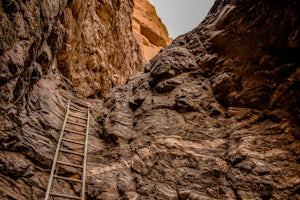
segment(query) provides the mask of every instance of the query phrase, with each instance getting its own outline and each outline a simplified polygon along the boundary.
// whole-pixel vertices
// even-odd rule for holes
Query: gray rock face
[[[64,115],[64,108],[67,98],[79,105],[92,105],[92,113],[88,158],[87,199],[113,200],[118,199],[194,199],[299,199],[300,172],[299,161],[300,150],[299,135],[299,58],[299,2],[295,0],[285,2],[269,1],[246,1],[218,0],[206,18],[197,28],[175,40],[148,63],[144,71],[128,78],[126,84],[113,89],[104,100],[77,99],[72,84],[65,79],[57,69],[57,56],[63,45],[65,28],[60,21],[64,10],[70,6],[67,1],[26,1],[6,0],[0,2],[1,27],[0,58],[0,101],[0,199],[44,199],[52,160]],[[61,186],[62,190],[74,193],[80,193],[78,186],[63,182]],[[66,176],[75,176],[73,168],[61,167],[59,173]],[[39,19],[34,16],[43,16],[43,20]]]

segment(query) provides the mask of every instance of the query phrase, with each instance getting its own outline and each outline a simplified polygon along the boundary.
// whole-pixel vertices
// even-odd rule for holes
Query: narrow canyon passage
[[[299,1],[293,0],[283,2],[255,0],[217,0],[205,19],[191,31],[171,41],[163,25],[156,24],[159,17],[154,15],[154,9],[148,1],[119,0],[33,1],[5,0],[0,3],[0,200],[21,200],[44,199],[49,181],[53,160],[65,117],[68,99],[77,105],[90,107],[86,178],[85,199],[93,200],[160,199],[164,200],[253,199],[299,199],[300,174],[299,159],[300,152],[299,133],[299,92],[300,62],[298,54],[300,42]],[[62,194],[80,195],[82,187],[65,179],[61,181],[58,188]],[[58,170],[59,176],[80,180],[80,176],[73,166],[59,166]],[[148,63],[144,53],[147,48],[160,51]],[[85,131],[76,125],[69,125],[66,130]],[[82,152],[80,146],[70,146],[66,150]],[[83,140],[72,134],[66,141]],[[78,159],[73,156],[63,158],[66,163]],[[87,121],[71,118],[82,125]],[[149,8],[148,12],[143,13],[141,8]],[[77,113],[77,117],[85,117]]]

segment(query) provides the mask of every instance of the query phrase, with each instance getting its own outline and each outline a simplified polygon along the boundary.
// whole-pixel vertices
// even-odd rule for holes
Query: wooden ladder
[[[89,107],[84,109],[68,100],[65,118],[61,131],[57,146],[55,155],[53,161],[51,172],[45,197],[45,200],[53,200],[57,198],[62,199],[72,199],[85,200],[85,188],[86,168],[87,156],[88,140],[90,111]],[[68,194],[64,191],[65,192],[59,192],[63,188],[58,184],[62,181],[65,181],[74,183],[81,184],[81,190],[80,195],[73,194]],[[70,177],[63,175],[59,175],[59,170],[62,166],[66,167],[70,167],[77,171],[80,177]],[[69,158],[68,161],[64,161],[63,158]],[[70,192],[73,190],[69,190]]]

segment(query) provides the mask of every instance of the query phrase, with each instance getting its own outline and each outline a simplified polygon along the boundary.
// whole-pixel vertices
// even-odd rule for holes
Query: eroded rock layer
[[[20,200],[31,199],[44,199],[47,186],[53,158],[65,113],[66,100],[70,99],[82,105],[91,105],[88,100],[82,101],[75,96],[76,90],[71,82],[62,75],[57,66],[57,57],[64,44],[66,30],[62,24],[65,9],[69,6],[68,1],[63,0],[51,1],[24,1],[6,0],[0,2],[0,99],[0,199],[6,200],[11,199]],[[97,142],[97,135],[93,126],[98,126],[92,118],[91,125],[91,140]],[[63,189],[74,193],[74,189],[65,182]],[[73,170],[66,168],[59,171],[69,174]],[[93,150],[93,144],[89,148]]]
[[[62,71],[63,75],[69,79],[73,84],[75,90],[84,97],[90,97],[95,98],[104,96],[108,90],[125,82],[126,78],[135,72],[141,70],[143,61],[139,46],[132,32],[132,28],[131,20],[133,9],[133,4],[132,0],[119,1],[103,0],[105,1],[89,0],[78,0],[70,2],[64,10],[62,17],[62,23],[66,31],[63,45],[58,54],[58,68]]]
[[[106,92],[110,89],[125,82],[126,78],[133,73],[141,70],[143,62],[148,61],[163,47],[170,43],[167,30],[157,15],[153,6],[147,0],[143,1],[102,1],[90,0],[88,1],[78,0],[69,2],[62,15],[62,23],[65,30],[62,49],[58,52],[58,67],[65,77],[71,81],[76,92],[85,97],[97,98],[105,96]]]
[[[299,133],[299,56],[299,7],[299,1],[278,2],[270,1],[239,1],[219,0],[214,6],[202,24],[190,32],[178,38],[150,61],[144,72],[131,77],[127,84],[113,90],[104,101],[105,110],[97,122],[103,125],[101,135],[111,147],[101,155],[103,159],[100,165],[90,172],[91,181],[98,188],[90,187],[91,199],[166,199],[170,200],[183,199],[299,199],[300,172],[299,159],[300,152]]]
[[[159,50],[166,46],[170,44],[172,40],[169,36],[166,28],[157,14],[155,9],[148,0],[134,0],[134,10],[132,20],[133,26],[133,31],[136,38],[141,48],[145,61],[147,62],[157,54]]]
[[[30,1],[22,2],[10,0],[1,2],[1,24],[2,22],[1,33],[2,36],[0,49],[2,54],[1,59],[3,67],[3,82],[8,80],[13,76],[17,77],[20,72],[19,68],[23,66],[37,69],[37,77],[47,73],[47,68],[52,61],[57,58],[57,62],[58,68],[65,78],[69,79],[72,84],[75,91],[84,97],[96,98],[105,95],[108,89],[125,82],[127,76],[141,70],[143,61],[140,48],[132,32],[131,18],[133,10],[133,3],[131,0],[121,1],[99,1],[93,0],[85,1],[81,0],[67,1],[56,1],[49,3]],[[8,65],[10,69],[5,69]]]
[[[112,200],[117,199],[200,199],[299,199],[300,172],[299,161],[300,150],[299,135],[299,48],[299,1],[218,0],[204,21],[197,28],[175,40],[145,66],[144,72],[130,77],[124,85],[113,89],[104,100],[79,99],[75,94],[78,90],[72,82],[62,76],[57,64],[65,48],[63,42],[66,36],[65,12],[75,1],[26,1],[6,0],[0,2],[0,37],[0,98],[0,199],[11,199],[22,200],[43,199],[47,187],[50,169],[65,111],[66,100],[71,98],[74,103],[84,106],[90,105],[92,109],[88,158],[88,170],[86,199]],[[60,193],[77,194],[81,193],[78,185],[61,181]],[[72,167],[59,167],[59,175],[72,177],[78,176]],[[131,1],[115,1],[128,4],[129,8],[133,6]],[[109,7],[111,1],[97,1],[98,5],[106,2]],[[71,161],[73,157],[63,157],[63,161]]]
[[[14,199],[18,200],[29,199],[44,199],[45,191],[47,187],[51,165],[65,113],[67,99],[84,106],[94,105],[92,113],[97,113],[101,107],[101,101],[81,100],[77,96],[101,96],[110,88],[124,81],[127,76],[142,67],[142,57],[137,43],[131,31],[131,17],[133,6],[133,1],[86,1],[74,0],[40,1],[30,0],[26,1],[10,0],[0,1],[0,133],[0,199]],[[93,152],[102,146],[97,134],[98,126],[95,120],[91,119],[89,152]],[[63,168],[58,170],[63,174],[73,176],[75,169]],[[64,182],[62,190],[76,193],[74,187]],[[67,160],[72,158],[62,158]]]

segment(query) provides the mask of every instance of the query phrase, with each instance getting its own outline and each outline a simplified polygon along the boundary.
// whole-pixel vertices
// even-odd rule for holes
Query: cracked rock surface
[[[65,25],[63,20],[65,9],[70,8],[75,13],[83,7],[75,7],[79,1],[29,1],[6,0],[0,2],[1,25],[0,58],[0,67],[0,199],[20,200],[43,199],[46,191],[52,161],[65,112],[66,99],[71,99],[78,105],[92,105],[92,113],[88,157],[88,166],[86,199],[94,200],[153,199],[169,200],[250,199],[300,199],[299,188],[300,183],[299,102],[299,40],[299,2],[295,0],[286,1],[236,0],[217,0],[207,17],[198,27],[174,40],[171,45],[165,48],[144,67],[144,71],[129,77],[124,85],[114,88],[103,100],[79,99],[73,83],[64,78],[59,67],[59,55],[64,49]],[[61,191],[70,194],[80,194],[79,186],[62,181]],[[78,176],[71,167],[61,167],[58,174],[71,177]],[[127,2],[130,10],[133,1],[120,1],[111,7],[109,1],[97,1],[97,5],[108,3],[107,7],[114,8],[123,5]],[[42,15],[44,22],[34,18]],[[127,62],[139,62],[139,58]],[[103,17],[107,16],[107,12],[103,12]]]
[[[104,101],[104,110],[97,120],[102,126],[100,136],[110,147],[101,154],[103,161],[90,172],[91,181],[97,188],[89,187],[89,194],[92,199],[200,199],[299,199],[300,172],[299,168],[299,59],[296,52],[299,52],[299,3],[293,0],[284,3],[265,1],[217,1],[205,20],[194,30],[174,40],[172,44],[165,48],[146,65],[144,72],[129,78],[126,84],[113,90]]]

